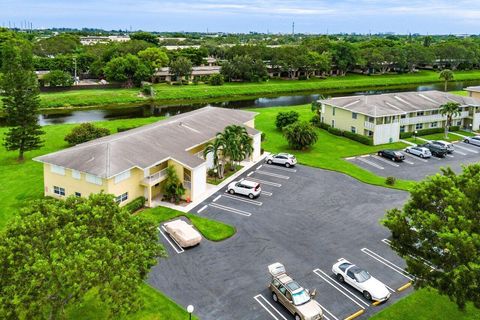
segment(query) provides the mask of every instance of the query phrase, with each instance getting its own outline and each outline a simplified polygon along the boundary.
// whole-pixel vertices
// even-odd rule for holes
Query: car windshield
[[[356,280],[360,283],[364,282],[369,279],[370,279],[371,276],[365,270],[361,269],[358,269],[354,271],[355,276]]]
[[[295,306],[301,305],[309,301],[310,301],[310,296],[306,290],[304,289],[302,289],[302,290],[293,294],[292,293],[293,303]]]

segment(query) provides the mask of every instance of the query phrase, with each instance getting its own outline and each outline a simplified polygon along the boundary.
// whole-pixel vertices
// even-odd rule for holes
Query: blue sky
[[[355,32],[360,33],[393,32],[398,33],[447,34],[480,33],[480,0],[459,0],[455,1],[439,0],[313,0],[294,1],[284,0],[279,1],[257,0],[236,1],[232,0],[90,0],[0,0],[0,24],[6,26],[10,23],[20,27],[21,21],[31,21],[35,27],[95,27],[109,29],[125,29],[159,31],[207,31],[244,32],[254,31],[275,33],[291,31],[292,21],[295,21],[296,32],[317,33]]]

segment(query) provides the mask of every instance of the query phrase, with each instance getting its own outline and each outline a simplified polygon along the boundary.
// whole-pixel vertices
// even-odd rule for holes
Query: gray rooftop
[[[145,169],[169,158],[176,160],[190,168],[195,168],[205,161],[185,150],[187,150],[212,139],[227,126],[232,124],[241,125],[255,118],[256,113],[246,111],[212,107],[205,107],[200,109],[168,118],[145,126],[114,134],[78,145],[67,149],[35,158],[34,160],[64,167],[95,175],[104,178],[109,178],[134,167]],[[248,133],[252,135],[260,132],[247,126]]]
[[[369,116],[376,117],[395,115],[399,115],[419,111],[433,110],[437,109],[442,105],[448,102],[456,102],[463,106],[480,106],[480,100],[474,98],[461,96],[444,92],[436,91],[422,91],[420,92],[404,92],[383,94],[340,97],[331,99],[319,100],[320,103],[329,105]]]
[[[467,87],[463,90],[469,91],[480,92],[480,86],[470,86],[468,87]]]

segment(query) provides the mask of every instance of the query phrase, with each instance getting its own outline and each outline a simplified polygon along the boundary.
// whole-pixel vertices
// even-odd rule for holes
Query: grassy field
[[[459,310],[457,306],[446,297],[439,295],[435,290],[421,289],[409,295],[370,318],[370,320],[429,320],[433,319],[438,320],[469,320],[480,319],[480,310],[474,308],[471,304],[467,306],[465,312]]]
[[[310,150],[304,151],[290,150],[288,144],[280,131],[276,129],[274,122],[276,115],[279,111],[285,111],[296,110],[300,115],[300,119],[309,120],[313,115],[308,104],[303,106],[287,107],[277,107],[253,109],[260,114],[255,119],[256,128],[265,133],[267,137],[263,143],[263,148],[267,151],[274,152],[292,152],[297,158],[300,163],[311,166],[345,173],[363,182],[375,185],[388,187],[385,183],[385,178],[378,176],[347,161],[344,158],[376,152],[387,147],[400,149],[406,147],[407,145],[400,143],[389,144],[388,146],[383,145],[375,146],[367,146],[343,137],[333,135],[322,129],[317,129],[318,137],[318,141]],[[407,190],[412,186],[414,182],[401,180],[398,179],[394,187],[400,189]]]
[[[450,133],[448,134],[448,138],[446,139],[444,135],[444,133],[438,133],[434,134],[417,137],[416,139],[412,137],[413,138],[408,138],[403,140],[419,144],[421,144],[425,143],[425,141],[421,139],[432,140],[441,140],[449,142],[453,142],[463,140],[463,137]],[[475,133],[464,131],[459,131],[455,133],[457,133],[466,136],[473,136],[476,134]]]
[[[66,125],[55,125],[43,127],[45,132],[44,138],[45,144],[41,149],[27,153],[25,162],[19,164],[16,160],[17,154],[13,152],[7,152],[4,148],[0,148],[0,182],[0,233],[14,217],[18,211],[27,201],[41,198],[43,194],[43,173],[42,164],[30,160],[34,157],[59,150],[68,146],[62,139],[75,125],[68,124]],[[141,298],[144,302],[144,306],[140,311],[125,318],[126,319],[146,319],[150,320],[161,319],[170,319],[175,320],[186,319],[188,315],[185,310],[160,292],[144,284],[141,289],[140,294]],[[194,215],[186,214],[199,231],[208,239],[214,241],[219,241],[232,236],[235,232],[235,228],[229,225],[199,217]],[[101,302],[95,292],[91,292],[81,306],[68,311],[68,318],[77,320],[82,319],[107,319],[107,309]],[[142,218],[158,223],[184,214],[168,208],[155,208],[145,210],[139,213]],[[116,127],[125,127],[141,125],[153,122],[160,118],[150,118],[119,120],[97,123],[98,126],[108,128],[112,132],[116,132]],[[0,128],[0,137],[4,134],[7,128]]]
[[[197,85],[175,86],[164,84],[155,84],[156,98],[158,103],[189,101],[205,102],[216,99],[226,99],[230,100],[240,97],[279,94],[313,91],[350,91],[358,89],[374,88],[379,89],[386,87],[398,87],[426,83],[442,82],[435,71],[422,71],[412,74],[367,76],[363,75],[348,75],[344,77],[332,77],[325,79],[314,79],[298,81],[276,80],[260,83],[228,83],[222,86],[212,86],[201,84]],[[62,92],[46,93],[41,94],[41,104],[42,108],[74,107],[139,103],[146,102],[145,98],[139,95],[139,89],[93,89],[91,90],[74,90]],[[455,73],[455,81],[480,79],[480,71],[459,71]]]

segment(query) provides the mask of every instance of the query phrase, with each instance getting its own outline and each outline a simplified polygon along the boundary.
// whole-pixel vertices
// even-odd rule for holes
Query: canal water
[[[276,106],[287,106],[309,104],[320,97],[320,93],[313,93],[297,95],[285,95],[274,97],[265,97],[235,101],[227,101],[212,103],[173,105],[139,104],[125,107],[105,108],[99,108],[80,110],[56,110],[46,111],[39,116],[39,121],[41,125],[89,122],[119,119],[135,118],[157,116],[169,116],[174,115],[208,106],[242,109],[243,108],[256,108]],[[327,91],[322,91],[321,94],[325,97],[387,93],[392,92],[439,90],[443,90],[443,83],[434,83],[436,84],[407,86],[367,90],[351,92]],[[461,90],[465,87],[470,86],[480,85],[480,81],[449,82],[449,90]]]

